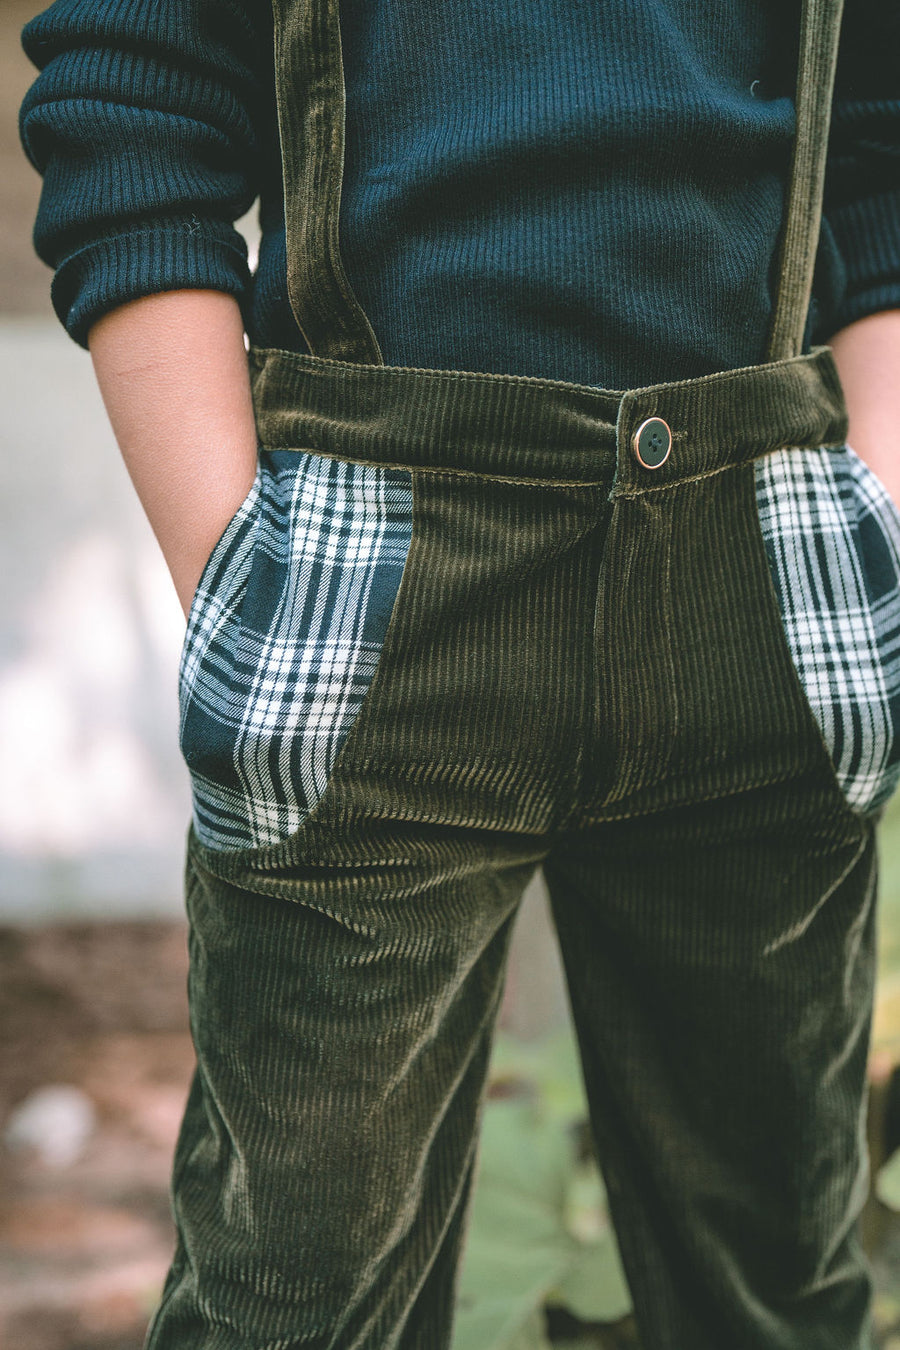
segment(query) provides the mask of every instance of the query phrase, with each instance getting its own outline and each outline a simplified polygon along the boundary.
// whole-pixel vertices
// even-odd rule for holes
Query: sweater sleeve
[[[106,311],[148,293],[185,288],[211,288],[235,294],[246,313],[250,278],[245,243],[233,222],[251,207],[259,191],[261,128],[271,95],[271,31],[265,30],[267,5],[254,0],[58,0],[22,29],[22,46],[39,73],[21,105],[19,125],[23,147],[44,180],[32,239],[38,255],[55,270],[51,288],[53,308],[73,339],[86,348],[89,326]]]
[[[846,0],[833,108],[825,193],[821,266],[828,279],[825,285],[826,305],[819,322],[820,336],[827,336],[854,321],[880,310],[900,307],[900,6],[883,0]]]

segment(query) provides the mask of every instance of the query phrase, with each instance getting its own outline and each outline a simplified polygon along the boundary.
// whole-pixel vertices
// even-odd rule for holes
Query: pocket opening
[[[227,641],[201,643],[192,680],[182,682],[182,750],[192,771],[195,829],[201,844],[218,852],[265,848],[289,838],[316,807],[332,777],[337,758],[366,701],[386,641],[412,539],[412,489],[410,472],[295,451],[261,452],[252,536],[237,588],[216,589],[223,568],[215,568],[198,604],[193,630],[227,634]]]
[[[851,810],[860,815],[875,814],[891,795],[900,779],[900,515],[877,477],[849,447],[777,451],[756,461],[755,476],[759,522],[783,634],[801,690],[824,743],[841,793]]]

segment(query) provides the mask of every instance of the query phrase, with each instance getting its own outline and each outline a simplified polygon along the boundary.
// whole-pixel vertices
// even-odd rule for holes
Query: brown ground
[[[95,1108],[96,1125],[81,1156],[67,1165],[52,1163],[32,1150],[0,1150],[0,1345],[5,1350],[138,1350],[169,1259],[174,1236],[166,1196],[171,1155],[194,1058],[186,1023],[186,951],[184,926],[170,923],[66,924],[32,930],[0,929],[0,1129],[31,1091],[51,1083],[78,1086]]]
[[[77,1086],[95,1109],[95,1125],[80,1156],[68,1163],[51,1162],[32,1150],[0,1146],[0,1350],[139,1350],[170,1258],[174,1235],[168,1207],[169,1167],[193,1063],[186,1008],[186,930],[181,922],[132,922],[47,925],[30,929],[0,926],[0,1138],[15,1108],[35,1090],[50,1084]],[[900,1231],[894,1219],[872,1203],[866,1216],[866,1244],[878,1258],[880,1347],[900,1350]],[[635,1345],[624,1329],[588,1332],[560,1322],[552,1327],[554,1343],[608,1350]],[[886,1065],[873,1065],[872,1144],[880,1152]],[[513,981],[501,1021],[516,1024],[517,993]]]

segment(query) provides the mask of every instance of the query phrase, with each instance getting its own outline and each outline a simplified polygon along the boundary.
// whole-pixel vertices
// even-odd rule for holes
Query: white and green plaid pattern
[[[900,776],[900,516],[878,479],[851,449],[783,450],[756,460],[756,490],[761,527],[788,642],[799,678],[828,748],[839,781],[849,804],[861,814],[875,810],[890,797]]]
[[[409,472],[342,461],[303,452],[262,451],[254,486],[210,556],[193,601],[180,666],[180,743],[192,777],[195,830],[201,842],[213,849],[230,850],[267,845],[291,834],[321,798],[340,749],[359,712],[378,663],[411,540],[412,496]]]
[[[274,843],[293,832],[319,801],[375,673],[409,550],[413,525],[410,473],[299,452],[261,452],[255,483],[207,562],[189,616],[180,669],[181,745],[192,776],[195,828],[201,842],[214,849],[232,850]],[[875,811],[890,795],[900,777],[900,517],[878,480],[850,449],[776,451],[755,463],[760,523],[787,640],[802,685],[821,730],[847,801],[859,812]]]

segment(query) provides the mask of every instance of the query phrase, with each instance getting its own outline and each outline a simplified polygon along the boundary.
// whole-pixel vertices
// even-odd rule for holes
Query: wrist
[[[844,390],[849,419],[848,442],[882,480],[896,504],[900,507],[900,340],[900,309],[875,313],[855,322],[835,334],[830,343]]]

